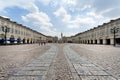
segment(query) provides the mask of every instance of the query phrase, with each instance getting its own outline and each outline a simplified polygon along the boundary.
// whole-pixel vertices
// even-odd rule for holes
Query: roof
[[[25,28],[37,33],[46,37],[47,37],[47,36],[39,32],[28,27],[23,25],[11,20],[8,18],[7,18],[0,16],[0,18],[1,18],[5,20],[9,21],[15,24]]]
[[[116,18],[118,19],[111,20],[107,23],[103,23],[102,25],[98,25],[98,26],[90,29],[86,31],[78,33],[73,36],[70,37],[74,37],[84,33],[90,31],[97,29],[104,26],[105,25],[115,22],[119,20],[120,20],[120,18]]]

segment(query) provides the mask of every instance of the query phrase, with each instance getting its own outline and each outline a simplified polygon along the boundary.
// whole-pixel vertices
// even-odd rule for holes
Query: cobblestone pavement
[[[51,48],[48,50],[43,54],[39,56],[35,59],[25,66],[20,68],[16,73],[9,75],[9,78],[6,80],[119,80],[105,69],[106,68],[101,67],[101,65],[98,65],[93,62],[81,56],[70,47],[73,45],[69,44],[51,44]]]
[[[76,80],[119,80],[114,77],[109,73],[107,73],[107,71],[103,68],[100,66],[96,65],[93,63],[84,58],[83,58],[76,53],[76,52],[69,48],[71,46],[68,46],[64,48],[64,50],[66,54],[66,55],[68,58],[70,62],[68,63],[72,66],[71,67],[72,74],[75,74],[76,78],[77,79],[73,78]]]
[[[46,53],[34,60],[29,64],[24,67],[21,68],[20,71],[19,71],[16,73],[12,75],[11,74],[8,80],[44,80],[45,76],[46,75],[50,65],[53,60],[56,53],[56,47],[52,46],[51,49],[46,52]]]
[[[30,62],[34,59],[43,54],[50,48],[50,45],[48,44],[44,46],[39,46],[39,44],[26,44],[22,45],[14,45],[0,46],[0,80],[3,80],[7,78],[9,74],[12,74],[17,71],[20,67],[24,66]]]
[[[70,68],[65,56],[63,50],[64,45],[62,44],[58,45],[56,45],[58,48],[56,57],[53,62],[51,66],[50,67],[50,71],[49,69],[48,73],[46,77],[46,80],[74,80],[72,76]]]
[[[90,61],[94,63],[95,64],[102,66],[107,72],[111,73],[111,74],[119,79],[120,79],[120,47],[115,47],[111,45],[92,45],[88,44],[90,45],[84,44],[72,44],[70,48],[71,48],[78,54],[83,58],[85,58]]]

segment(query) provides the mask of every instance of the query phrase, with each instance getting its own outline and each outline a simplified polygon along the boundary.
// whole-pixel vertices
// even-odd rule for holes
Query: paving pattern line
[[[72,74],[73,74],[74,80],[119,80],[117,79],[106,71],[105,69],[100,66],[94,64],[86,59],[82,57],[69,47],[72,45],[68,45],[64,47],[64,52],[66,56],[70,66]]]
[[[56,45],[58,47],[58,51],[56,56],[50,68],[46,78],[45,80],[75,80],[73,78],[70,70],[69,65],[63,51],[64,44],[60,44]]]
[[[69,54],[66,48],[66,45],[63,49],[64,53],[65,56],[69,65],[73,79],[74,80],[81,80],[79,76],[78,75],[78,74],[73,65],[70,61],[68,55],[66,54]]]
[[[56,54],[56,50],[57,50],[55,46],[52,45],[51,47],[47,52],[40,56],[36,59],[32,61],[32,62],[25,66],[20,68],[20,70],[16,73],[12,75],[9,76],[8,80],[44,80],[47,73],[51,64],[54,59]]]

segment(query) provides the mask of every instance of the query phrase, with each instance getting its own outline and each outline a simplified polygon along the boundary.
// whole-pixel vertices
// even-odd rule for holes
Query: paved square
[[[11,75],[10,73],[6,79],[7,80],[119,80],[119,78],[115,76],[111,73],[110,73],[108,69],[104,68],[100,65],[97,64],[90,60],[88,60],[87,56],[79,55],[79,52],[77,52],[70,46],[75,46],[71,44],[51,44],[49,49],[41,55],[38,56],[29,62],[28,64],[17,69],[14,70],[16,70],[15,73],[13,68],[13,73],[11,69]],[[0,80],[4,80],[4,72],[1,76]],[[88,54],[92,54],[90,51]],[[2,76],[3,74],[3,78]]]

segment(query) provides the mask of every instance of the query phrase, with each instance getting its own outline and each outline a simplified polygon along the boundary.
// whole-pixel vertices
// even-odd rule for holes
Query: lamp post
[[[41,37],[39,37],[40,41],[39,39],[39,46],[41,43]]]
[[[81,36],[80,38],[79,36],[79,44],[80,42]]]
[[[119,30],[120,29],[115,27],[111,29],[111,33],[115,36],[113,37],[114,39],[114,44],[113,44],[115,47],[116,43],[116,39],[115,41],[116,37],[115,34],[118,33]]]
[[[63,43],[63,33],[61,33],[61,43]]]
[[[7,43],[7,34],[10,30],[11,29],[6,26],[2,26],[2,31],[5,32],[5,46]]]

